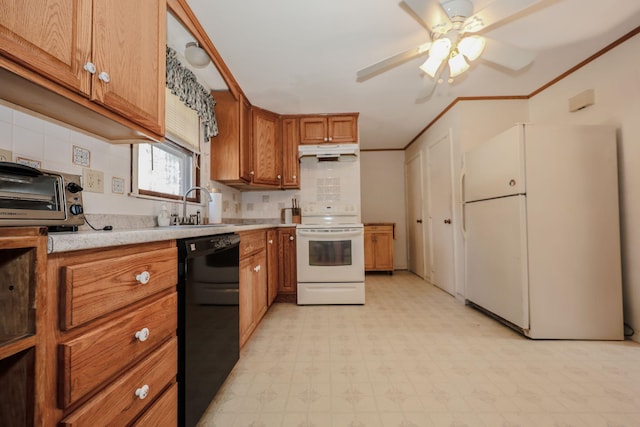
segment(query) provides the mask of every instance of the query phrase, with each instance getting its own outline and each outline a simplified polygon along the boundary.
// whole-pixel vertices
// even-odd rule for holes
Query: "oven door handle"
[[[364,234],[362,229],[357,230],[344,231],[334,232],[318,232],[312,231],[298,230],[298,236],[305,237],[325,238],[331,240],[336,239],[334,238],[351,237],[358,236]]]

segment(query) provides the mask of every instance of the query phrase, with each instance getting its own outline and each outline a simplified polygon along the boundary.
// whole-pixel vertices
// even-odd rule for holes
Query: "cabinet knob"
[[[110,77],[108,73],[104,71],[103,71],[98,74],[98,79],[104,82],[105,83],[109,83],[110,81]]]
[[[149,337],[150,333],[149,329],[145,327],[135,333],[135,338],[136,338],[141,342],[142,342],[146,341]]]
[[[328,137],[327,139],[330,143],[332,141],[332,137]]]
[[[92,62],[88,62],[84,64],[83,69],[88,72],[92,74],[95,74],[96,70],[97,71],[95,66]]]
[[[294,237],[293,236],[289,236],[289,240],[292,241],[294,240]]]
[[[150,280],[150,273],[147,271],[143,271],[143,272],[137,275],[136,274],[136,279],[139,283],[143,284],[147,284]]]
[[[295,176],[294,174],[292,177],[293,180],[296,180],[297,178],[296,174]]]
[[[254,175],[255,173],[256,172],[252,171],[251,170],[250,175]]]
[[[281,180],[279,179],[281,179],[281,175],[279,174],[277,175],[277,179]]]
[[[141,387],[137,389],[136,388],[135,394],[140,400],[144,399],[148,396],[149,390],[149,386],[145,384]]]
[[[256,265],[258,266],[255,266],[253,270],[255,271],[253,272],[259,272],[261,269],[261,265]]]
[[[271,239],[269,239],[268,242],[269,244],[273,244],[273,240]]]

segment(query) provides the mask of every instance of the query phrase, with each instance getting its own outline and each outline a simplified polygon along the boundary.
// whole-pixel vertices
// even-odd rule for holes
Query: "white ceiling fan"
[[[471,0],[431,0],[401,0],[424,24],[430,33],[431,40],[419,46],[394,55],[358,71],[356,80],[364,81],[413,58],[428,54],[426,61],[419,68],[424,74],[424,85],[417,98],[424,99],[431,95],[441,75],[446,72],[451,80],[463,73],[470,67],[469,62],[481,57],[485,60],[515,71],[522,69],[533,61],[535,53],[492,39],[477,34],[501,21],[530,7],[543,0],[496,0],[473,15],[474,7]]]

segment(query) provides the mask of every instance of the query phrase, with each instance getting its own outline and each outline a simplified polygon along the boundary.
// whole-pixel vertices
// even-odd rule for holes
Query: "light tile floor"
[[[397,272],[392,275],[366,275],[366,304],[362,306],[297,306],[293,304],[274,304],[242,352],[240,360],[201,421],[200,427],[328,427],[519,426],[640,427],[640,345],[634,342],[556,341],[536,341],[527,339],[483,314],[460,303],[444,292],[408,272]]]

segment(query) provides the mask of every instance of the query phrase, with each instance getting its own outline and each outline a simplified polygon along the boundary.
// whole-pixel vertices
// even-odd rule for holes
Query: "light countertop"
[[[51,253],[64,252],[97,248],[142,243],[156,241],[169,240],[237,232],[278,227],[291,227],[291,224],[250,224],[244,225],[216,224],[214,225],[192,226],[174,226],[133,229],[115,229],[108,231],[93,231],[59,232],[49,233],[48,237],[47,252]]]

